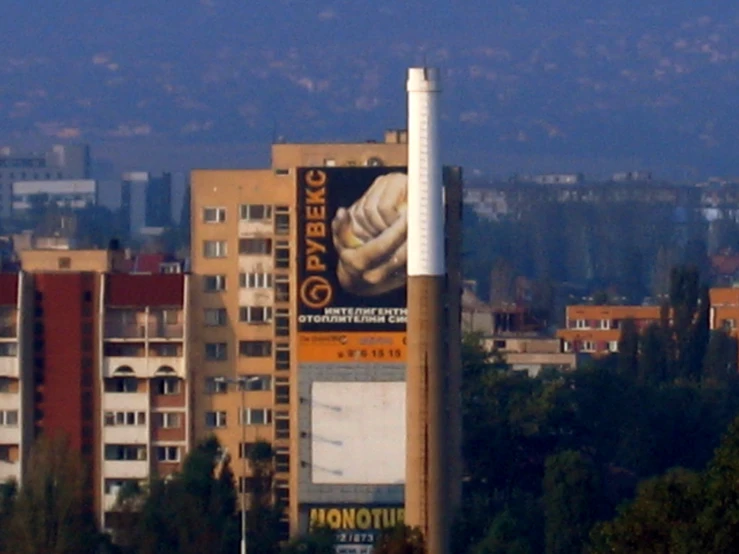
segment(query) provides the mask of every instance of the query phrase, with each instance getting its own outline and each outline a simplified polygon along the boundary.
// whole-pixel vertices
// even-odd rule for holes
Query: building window
[[[563,351],[566,352],[571,352],[572,350],[572,343],[569,341],[565,340],[564,342],[563,340]]]
[[[290,400],[290,387],[288,383],[286,378],[279,378],[275,386],[275,404],[289,404]]]
[[[222,361],[227,360],[227,343],[205,343],[205,359],[209,361]]]
[[[288,235],[290,231],[290,220],[289,207],[285,206],[278,206],[275,208],[274,227],[274,231],[276,235]]]
[[[252,451],[256,444],[252,442],[239,442],[239,458],[242,459],[246,458],[248,459]]]
[[[203,242],[203,256],[206,258],[222,258],[227,256],[227,241],[207,240]]]
[[[174,378],[161,378],[155,380],[155,391],[157,395],[175,395],[180,393],[181,389],[181,383],[180,379]]]
[[[290,265],[290,252],[289,245],[288,241],[276,241],[275,252],[275,267],[279,269],[289,269]]]
[[[175,344],[150,344],[150,356],[163,357],[177,357],[182,356],[180,346]]]
[[[272,386],[272,377],[268,375],[246,375],[245,378],[246,386],[246,390],[251,391],[264,391],[271,390]]]
[[[271,273],[240,273],[239,278],[239,284],[240,288],[272,288],[273,277]]]
[[[238,247],[240,255],[268,255],[272,253],[272,240],[265,238],[246,238],[242,239],[239,239]]]
[[[7,427],[18,427],[18,410],[0,410],[0,426]]]
[[[611,328],[611,324],[610,320],[604,319],[603,319],[599,321],[599,329],[606,330],[610,329]]]
[[[211,394],[222,394],[227,392],[228,388],[228,383],[225,379],[216,377],[209,377],[205,379],[205,389],[206,393]]]
[[[104,483],[104,493],[107,495],[112,495],[117,497],[123,487],[127,485],[131,487],[136,487],[139,483],[139,479],[106,479]]]
[[[157,461],[162,462],[179,462],[180,458],[180,448],[175,446],[157,446],[156,449],[156,455]]]
[[[17,347],[16,343],[0,343],[0,357],[13,357],[17,356]]]
[[[11,392],[14,387],[12,385],[16,380],[6,377],[0,377],[0,393],[7,393]]]
[[[289,483],[285,480],[279,479],[275,481],[275,498],[278,503],[284,506],[289,505]]]
[[[272,206],[268,205],[250,204],[240,205],[240,219],[243,221],[261,221],[270,220],[272,216]]]
[[[177,412],[158,412],[153,414],[154,426],[159,429],[176,429],[181,427],[182,419],[182,414]]]
[[[204,292],[217,292],[226,290],[226,275],[207,275],[203,277],[203,284]]]
[[[275,348],[275,362],[276,370],[290,370],[290,352],[288,344],[277,344]]]
[[[227,426],[227,419],[225,411],[209,411],[205,413],[205,423],[206,427],[211,428],[222,428]]]
[[[128,412],[117,412],[107,411],[104,415],[104,422],[105,426],[142,426],[146,425],[146,412],[136,412],[132,411]]]
[[[290,469],[290,456],[288,448],[275,448],[275,471],[278,473],[289,473]]]
[[[204,309],[204,322],[206,326],[223,326],[227,324],[227,312],[225,308],[216,308],[212,309]]]
[[[204,207],[203,210],[203,223],[221,223],[226,221],[226,209],[223,207]]]
[[[574,328],[577,329],[587,329],[588,327],[587,322],[588,321],[579,319],[574,321]]]
[[[248,306],[239,308],[239,319],[241,322],[254,323],[267,323],[272,321],[272,308],[267,306]]]
[[[284,308],[278,308],[275,312],[275,335],[281,337],[288,337],[290,334],[290,324],[289,313],[288,309]]]
[[[271,341],[239,341],[239,353],[241,356],[256,357],[267,357],[271,356],[272,345]]]
[[[104,450],[104,456],[106,461],[144,461],[147,459],[146,452],[146,447],[142,445],[126,445],[106,444]]]
[[[614,352],[614,353],[619,351],[618,341],[609,341],[608,347],[610,352]]]
[[[275,417],[275,439],[290,439],[290,427],[289,412],[276,412]]]
[[[290,298],[290,294],[289,277],[284,275],[280,276],[276,276],[274,285],[275,299],[276,302],[289,302]]]
[[[138,382],[136,378],[130,377],[115,377],[111,378],[105,379],[104,389],[106,393],[136,393],[138,389]]]
[[[253,425],[266,425],[272,423],[272,412],[270,409],[262,408],[244,408],[240,413],[240,424]]]
[[[734,319],[724,319],[722,322],[722,326],[723,330],[727,331],[731,331],[735,329],[736,327],[736,323]]]
[[[596,348],[595,349],[596,345],[593,341],[583,341],[582,344],[582,351],[585,352],[595,352]]]

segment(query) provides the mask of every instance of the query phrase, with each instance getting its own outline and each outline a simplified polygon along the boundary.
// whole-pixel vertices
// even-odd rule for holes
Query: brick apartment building
[[[145,481],[151,474],[166,475],[178,469],[190,445],[187,356],[187,305],[189,276],[182,274],[125,274],[117,271],[126,264],[118,251],[57,251],[25,251],[21,256],[22,272],[0,273],[0,482],[12,477],[22,482],[29,449],[39,433],[64,433],[90,469],[96,512],[103,527],[121,486],[128,481]]]

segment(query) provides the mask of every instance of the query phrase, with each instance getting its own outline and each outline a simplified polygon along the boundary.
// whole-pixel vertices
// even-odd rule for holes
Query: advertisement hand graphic
[[[332,222],[333,239],[339,258],[337,274],[340,283],[345,290],[361,296],[377,296],[403,286],[406,279],[407,243],[407,175],[400,173],[391,173],[377,178],[364,195],[348,209],[339,208]]]

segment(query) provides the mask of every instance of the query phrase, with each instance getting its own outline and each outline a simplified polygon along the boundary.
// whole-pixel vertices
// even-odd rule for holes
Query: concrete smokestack
[[[410,68],[408,76],[408,242],[407,401],[407,447],[405,498],[405,520],[408,525],[421,527],[429,554],[447,554],[449,520],[447,487],[450,479],[444,416],[446,404],[445,369],[447,357],[445,338],[445,236],[443,175],[439,152],[438,99],[441,90],[438,70],[430,68]]]

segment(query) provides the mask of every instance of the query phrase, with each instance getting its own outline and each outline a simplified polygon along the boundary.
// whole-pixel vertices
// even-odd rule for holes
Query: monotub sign
[[[300,331],[404,331],[406,322],[407,202],[407,176],[405,168],[370,167],[324,168],[302,168],[298,170],[298,250],[299,300],[298,327]]]

